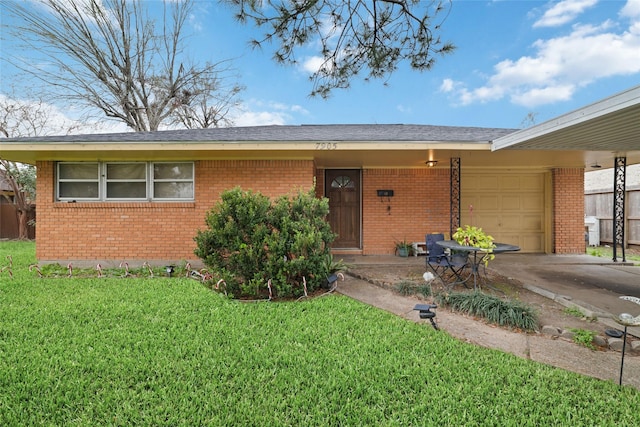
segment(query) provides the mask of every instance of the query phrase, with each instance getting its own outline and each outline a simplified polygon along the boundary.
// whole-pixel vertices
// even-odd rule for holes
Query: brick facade
[[[552,171],[553,191],[553,230],[554,252],[558,254],[584,254],[586,249],[584,235],[584,168],[559,168]]]
[[[38,214],[37,226],[38,232],[36,255],[40,261],[100,261],[106,264],[124,261],[156,263],[166,261],[194,260],[193,252],[195,245],[193,239],[198,229],[204,228],[205,213],[219,200],[220,193],[236,186],[257,191],[271,197],[312,188],[315,169],[312,161],[239,161],[195,161],[195,202],[92,202],[76,203],[54,202],[55,192],[54,162],[38,162],[37,198]]]
[[[55,202],[55,162],[38,162],[37,198],[38,214],[37,258],[41,261],[81,261],[117,264],[123,260],[131,263],[195,261],[193,239],[198,229],[203,228],[206,213],[218,200],[222,191],[238,186],[244,189],[258,191],[271,197],[309,189],[315,184],[318,197],[324,195],[324,170],[315,168],[313,160],[229,160],[195,161],[195,200],[191,202],[91,202],[77,203]],[[424,241],[424,233],[449,232],[450,205],[449,168],[424,168],[420,169],[362,169],[362,255],[393,254],[397,240]],[[560,254],[585,253],[584,226],[583,169],[554,169],[553,174],[553,224],[554,252]],[[389,199],[377,197],[377,189],[393,189],[395,195]]]
[[[449,197],[449,169],[430,169],[371,169],[363,171],[362,195],[363,211],[363,254],[393,254],[395,250],[394,242],[399,240],[416,241],[425,241],[425,233],[442,232],[449,232]],[[394,189],[394,196],[388,199],[377,197],[376,189]]]

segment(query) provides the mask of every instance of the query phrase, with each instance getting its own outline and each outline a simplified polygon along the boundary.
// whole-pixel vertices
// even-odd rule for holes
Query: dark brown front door
[[[325,176],[325,187],[327,196],[329,200],[329,220],[332,230],[337,236],[333,244],[333,248],[360,248],[360,170],[327,170]]]

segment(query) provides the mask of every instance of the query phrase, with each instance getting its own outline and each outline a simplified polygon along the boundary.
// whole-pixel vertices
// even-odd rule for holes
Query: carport
[[[537,125],[495,139],[492,144],[492,151],[507,150],[528,150],[565,151],[578,152],[582,154],[585,170],[601,167],[614,168],[613,239],[613,261],[617,261],[617,248],[621,248],[622,262],[626,261],[625,254],[625,203],[626,169],[627,165],[640,163],[640,85],[607,98]]]

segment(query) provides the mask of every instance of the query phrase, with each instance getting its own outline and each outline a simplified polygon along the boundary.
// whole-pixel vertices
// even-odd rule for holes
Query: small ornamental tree
[[[315,198],[313,190],[307,193],[301,192],[291,197],[283,196],[274,201],[261,194],[236,188],[222,193],[221,201],[208,212],[206,219],[207,229],[199,231],[195,239],[197,246],[195,253],[218,279],[225,279],[226,291],[237,297],[256,297],[269,295],[267,284],[270,279],[273,297],[283,298],[304,295],[303,277],[306,281],[307,291],[311,292],[324,285],[328,274],[326,262],[334,236],[326,219],[328,212],[328,200]]]

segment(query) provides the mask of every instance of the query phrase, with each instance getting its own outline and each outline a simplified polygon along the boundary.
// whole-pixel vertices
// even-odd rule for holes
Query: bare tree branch
[[[192,0],[164,3],[164,18],[160,26],[148,16],[143,0],[85,0],[81,1],[37,0],[39,7],[12,0],[0,0],[0,5],[19,20],[20,24],[7,30],[24,44],[24,48],[37,49],[49,62],[48,66],[36,69],[30,64],[21,63],[16,54],[12,58],[12,63],[42,81],[57,97],[70,103],[101,111],[106,117],[121,121],[135,131],[154,131],[162,125],[183,123],[176,119],[176,106],[184,105],[185,99],[179,97],[185,90],[201,97],[211,97],[208,102],[225,99],[232,103],[242,87],[233,84],[229,93],[215,93],[210,89],[226,68],[226,61],[199,66],[188,62],[183,53],[184,28],[193,5]],[[228,112],[228,107],[219,110]],[[226,89],[218,85],[217,90]]]

